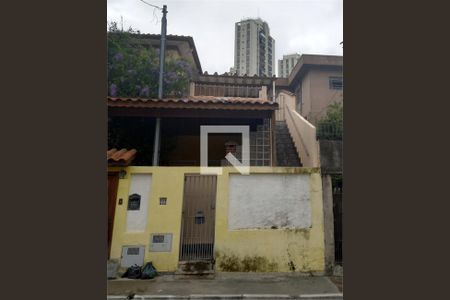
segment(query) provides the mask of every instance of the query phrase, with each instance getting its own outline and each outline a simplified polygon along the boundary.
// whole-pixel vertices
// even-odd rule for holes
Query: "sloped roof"
[[[333,55],[321,55],[307,54],[303,54],[299,59],[297,63],[291,72],[288,78],[288,85],[291,85],[296,79],[304,74],[309,68],[318,67],[338,68],[343,69],[343,56]]]
[[[168,34],[170,35],[166,35],[166,39],[167,45],[168,46],[173,42],[187,42],[192,52],[192,56],[197,68],[200,74],[201,72],[202,74],[202,69],[198,54],[195,45],[193,38],[193,37],[189,36],[177,35],[172,35]],[[147,40],[156,47],[159,48],[161,36],[160,34],[132,34],[133,37],[136,38],[143,40]]]
[[[205,96],[188,96],[190,97],[175,98],[157,99],[117,97],[108,97],[108,107],[132,107],[155,108],[202,109],[217,109],[252,110],[274,110],[278,108],[278,104],[265,99],[255,98],[229,97]]]
[[[129,150],[124,148],[119,150],[115,149],[117,148],[113,148],[107,151],[107,158],[108,164],[113,165],[129,165],[131,162],[135,157],[137,152],[136,149],[131,149]]]

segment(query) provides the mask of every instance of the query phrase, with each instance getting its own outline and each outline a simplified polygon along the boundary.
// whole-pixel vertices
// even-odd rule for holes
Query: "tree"
[[[335,102],[328,107],[326,116],[319,120],[317,126],[317,137],[320,139],[342,139],[343,131],[343,107],[342,103]]]
[[[108,24],[107,44],[108,50],[107,57],[108,79],[108,95],[114,97],[131,97],[156,98],[158,93],[159,71],[159,51],[144,46],[136,41],[140,32],[130,27],[126,32],[118,29],[117,22],[112,22]],[[135,165],[152,165],[154,120],[149,118],[133,117],[109,117],[108,122],[108,148],[138,148],[139,154],[134,161]],[[192,77],[193,68],[189,62],[183,59],[174,59],[166,58],[164,76],[164,87],[163,92],[165,97],[177,97],[184,96],[188,90],[189,82]],[[160,147],[166,147],[163,143]]]
[[[130,27],[126,32],[118,29],[117,22],[111,22],[108,26],[107,44],[108,48],[108,95],[115,97],[140,97],[149,98],[156,97],[158,90],[159,68],[159,49],[149,48],[145,47],[141,44],[136,42],[135,39],[140,32]],[[192,67],[190,63],[183,59],[166,59],[164,77],[164,96],[175,97],[184,96],[188,89],[189,80],[192,78]]]

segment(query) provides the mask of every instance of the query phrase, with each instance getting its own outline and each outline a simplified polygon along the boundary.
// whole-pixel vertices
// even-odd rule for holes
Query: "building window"
[[[341,77],[329,77],[329,87],[330,89],[341,90],[343,89],[343,78]]]

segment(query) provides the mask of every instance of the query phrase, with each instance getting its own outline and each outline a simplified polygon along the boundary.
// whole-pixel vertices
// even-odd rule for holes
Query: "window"
[[[160,200],[160,205],[166,205],[167,203],[167,198],[165,197],[161,197]]]
[[[330,89],[341,90],[343,89],[343,78],[341,77],[329,77],[329,87]]]

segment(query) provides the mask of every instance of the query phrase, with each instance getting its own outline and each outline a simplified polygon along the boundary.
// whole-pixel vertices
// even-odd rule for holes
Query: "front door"
[[[209,260],[213,260],[214,242],[215,218],[215,207],[217,179],[217,175],[205,175],[193,174],[191,175],[185,175],[182,218],[181,238],[180,257],[180,261],[188,261]]]
[[[113,228],[115,211],[118,182],[119,176],[118,178],[118,173],[108,173],[108,260],[110,256],[110,249],[111,245]]]

